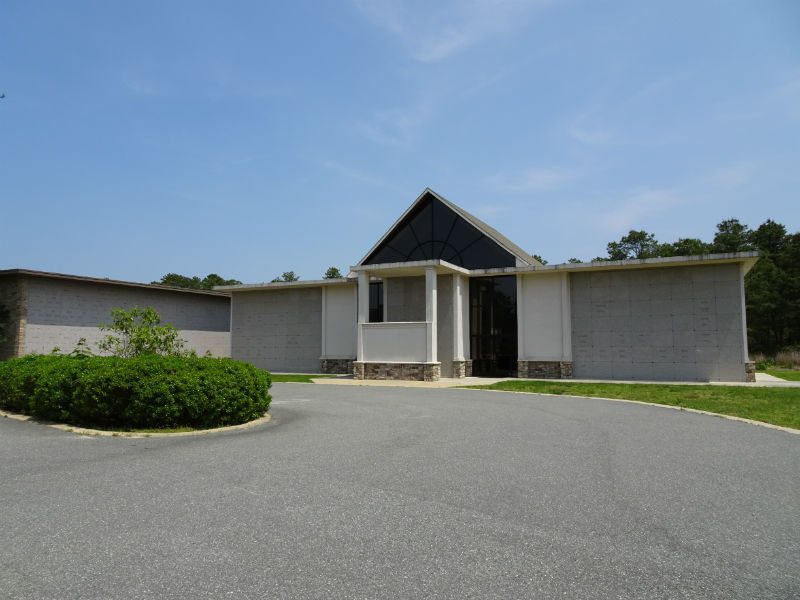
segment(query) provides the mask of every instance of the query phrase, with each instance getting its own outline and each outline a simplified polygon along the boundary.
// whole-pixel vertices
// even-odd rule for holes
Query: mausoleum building
[[[427,188],[343,279],[236,285],[216,288],[231,294],[231,356],[277,372],[351,373],[357,378],[434,380],[444,377],[487,376],[677,381],[751,381],[754,370],[748,358],[743,277],[758,259],[757,252],[544,265],[496,230]]]

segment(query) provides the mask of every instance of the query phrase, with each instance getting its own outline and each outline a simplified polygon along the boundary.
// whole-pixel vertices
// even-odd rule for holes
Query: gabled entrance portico
[[[440,376],[463,377],[470,374],[467,310],[468,287],[467,270],[439,259],[398,263],[362,265],[353,268],[358,278],[358,306],[357,359],[354,364],[355,378],[438,380]],[[370,322],[370,303],[369,288],[377,279],[383,282],[384,318],[377,322]]]

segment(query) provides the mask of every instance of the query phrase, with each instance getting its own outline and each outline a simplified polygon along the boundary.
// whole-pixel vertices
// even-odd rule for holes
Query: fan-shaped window
[[[440,259],[468,269],[495,268],[516,266],[515,257],[435,197],[429,194],[421,201],[374,251],[369,256],[363,264],[375,264]]]

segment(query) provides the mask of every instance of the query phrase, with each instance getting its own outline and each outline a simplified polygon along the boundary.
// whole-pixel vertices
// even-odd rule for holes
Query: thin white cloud
[[[645,110],[648,103],[655,101],[688,76],[684,71],[653,79],[632,92],[626,91],[602,101],[597,101],[575,116],[566,126],[566,132],[568,136],[586,146],[657,145],[674,141],[674,134],[654,133],[650,127],[646,132],[631,132],[630,116],[632,112]]]
[[[703,178],[703,182],[716,187],[723,187],[727,188],[734,187],[738,187],[748,182],[753,176],[755,169],[754,163],[746,162],[712,170]]]
[[[547,168],[535,167],[526,169],[519,173],[512,175],[499,175],[489,178],[489,186],[495,191],[500,192],[523,193],[531,193],[549,191],[560,188],[574,180],[580,175],[577,171],[558,168]]]
[[[449,58],[485,40],[511,32],[521,26],[534,11],[552,3],[553,0],[444,0],[431,3],[418,0],[353,0],[354,7],[373,24],[399,38],[413,58],[422,62],[438,62]]]
[[[774,89],[773,96],[776,101],[786,112],[792,120],[800,121],[800,67],[787,73],[783,81]]]
[[[667,91],[677,83],[686,78],[686,72],[681,72],[663,76],[649,82],[642,87],[631,94],[626,100],[622,101],[622,104],[629,105],[641,102],[658,96]]]
[[[409,109],[402,109],[398,108],[375,111],[370,118],[356,123],[356,129],[366,138],[376,143],[392,146],[407,146],[416,141],[423,126],[433,113],[433,107],[428,101]]]
[[[800,121],[800,66],[780,73],[778,82],[764,89],[760,88],[736,96],[724,98],[717,107],[716,117],[721,121],[734,122],[744,122],[773,117],[777,114],[787,117],[791,121]]]
[[[488,219],[508,211],[513,207],[507,205],[489,204],[478,205],[470,206],[468,210],[479,217]]]
[[[684,199],[673,190],[669,189],[655,189],[644,187],[633,190],[621,203],[617,204],[609,211],[600,215],[597,221],[607,232],[623,232],[632,228],[639,228],[644,219],[678,206],[684,203]]]
[[[286,86],[264,78],[263,74],[244,70],[225,61],[214,60],[204,67],[202,75],[203,79],[201,89],[205,88],[205,93],[212,97],[248,99],[256,100],[288,95],[289,91]]]
[[[384,185],[385,182],[380,178],[365,171],[354,168],[334,160],[323,160],[320,164],[324,167],[340,175],[341,176],[359,183],[363,183],[373,185]]]
[[[598,125],[590,110],[581,114],[574,118],[567,126],[567,134],[578,142],[588,146],[597,146],[613,144],[618,141],[618,137],[616,133],[607,127]]]

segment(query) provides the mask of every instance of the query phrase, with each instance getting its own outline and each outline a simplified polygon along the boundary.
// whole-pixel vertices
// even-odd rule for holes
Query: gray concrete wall
[[[384,301],[386,305],[386,321],[395,322],[425,321],[426,314],[425,299],[425,276],[416,276],[414,277],[405,277],[389,278],[384,281]]]
[[[222,296],[206,295],[98,283],[36,277],[25,277],[27,288],[26,319],[24,335],[24,353],[49,353],[57,346],[64,352],[70,352],[82,336],[95,351],[95,344],[107,334],[99,330],[99,326],[110,322],[112,308],[152,307],[160,314],[163,323],[170,323],[180,330],[180,335],[187,343],[187,347],[205,355],[207,350],[216,356],[228,356],[230,348],[229,322],[230,299]]]
[[[720,381],[743,381],[745,376],[745,348],[742,310],[741,273],[739,264],[662,268],[570,274],[573,364],[575,378],[604,378],[650,380]]]
[[[453,357],[454,353],[453,342],[453,275],[437,275],[437,354],[438,360],[441,364],[441,377],[453,377]]]
[[[318,373],[320,369],[322,334],[321,311],[321,288],[300,288],[233,293],[232,301],[232,314],[231,345],[233,358],[240,359],[274,372],[295,372]]]

